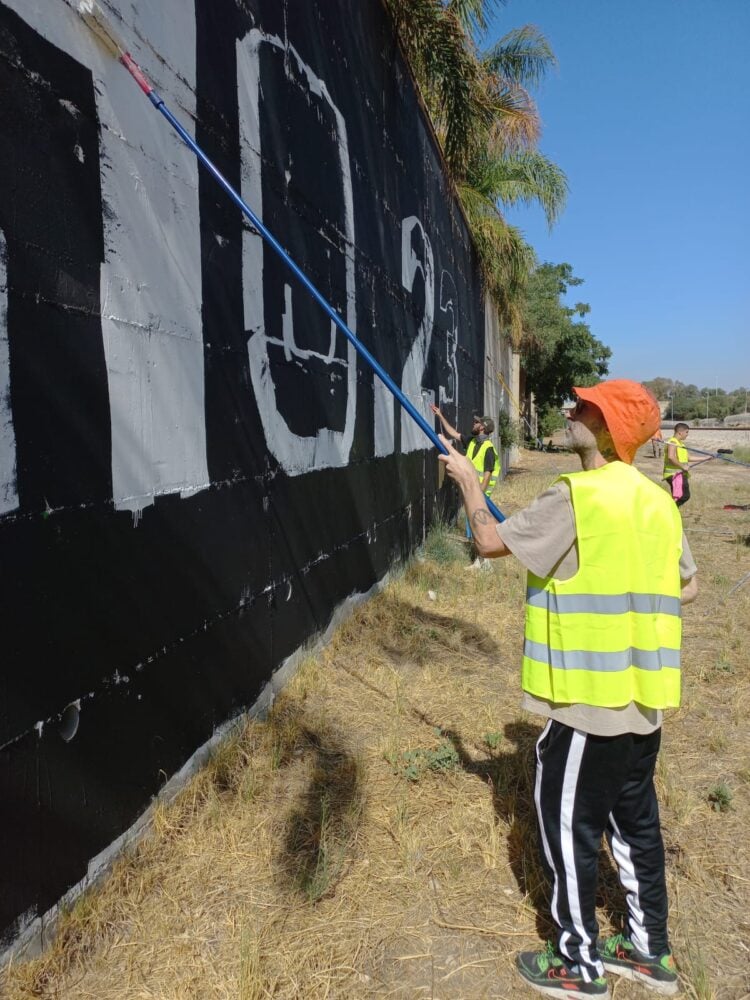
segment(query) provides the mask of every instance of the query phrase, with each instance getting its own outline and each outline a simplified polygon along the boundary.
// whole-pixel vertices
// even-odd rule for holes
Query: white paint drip
[[[59,99],[59,104],[75,118],[80,117],[80,111],[78,107],[70,101],[63,99]]]
[[[79,162],[84,163],[85,159],[84,151],[80,145],[76,144],[74,148],[74,153]]]
[[[2,230],[0,228],[0,515],[17,509],[19,504],[17,489],[16,456],[16,443],[10,397],[10,381],[11,377],[7,322],[7,304],[8,300],[7,277],[7,244]]]
[[[291,286],[285,284],[281,342],[266,335],[263,292],[264,248],[262,238],[245,228],[243,232],[243,285],[245,326],[250,334],[248,344],[251,379],[269,450],[289,475],[299,475],[316,469],[345,466],[348,462],[354,433],[356,413],[356,349],[347,341],[346,361],[334,356],[338,333],[335,324],[331,321],[329,349],[325,354],[302,348],[295,341]],[[242,196],[261,218],[262,208],[260,116],[261,112],[260,53],[263,46],[268,46],[284,58],[284,69],[291,86],[306,86],[308,103],[326,127],[330,124],[320,113],[320,105],[325,104],[335,120],[334,137],[338,151],[338,176],[334,173],[330,182],[340,184],[345,224],[344,245],[346,296],[346,324],[352,332],[356,332],[356,307],[353,196],[346,127],[343,117],[329,95],[326,85],[301,58],[296,49],[278,37],[254,29],[237,42],[237,63],[242,161]],[[280,413],[270,362],[269,344],[283,345],[285,360],[302,363],[312,358],[341,369],[347,381],[344,429],[319,428],[313,437],[293,433]],[[286,170],[287,184],[291,179],[291,170]]]

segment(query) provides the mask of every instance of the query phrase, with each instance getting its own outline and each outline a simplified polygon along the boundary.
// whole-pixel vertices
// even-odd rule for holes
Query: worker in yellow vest
[[[500,459],[490,437],[495,428],[494,421],[490,418],[485,416],[480,418],[482,432],[470,440],[466,448],[466,455],[476,469],[480,484],[480,488],[486,496],[490,496],[497,482],[500,471]]]
[[[665,480],[678,507],[684,505],[690,498],[689,472],[690,464],[700,464],[705,461],[711,461],[711,456],[692,460],[688,450],[684,443],[689,433],[689,426],[683,422],[679,422],[674,426],[674,435],[667,440],[664,457],[663,481]]]
[[[678,979],[668,939],[664,854],[654,782],[663,711],[680,703],[681,606],[697,596],[697,572],[676,507],[664,491],[631,466],[637,449],[649,440],[659,425],[659,404],[643,386],[629,380],[611,380],[590,388],[575,388],[578,402],[569,419],[565,445],[579,455],[583,471],[564,474],[526,509],[498,524],[486,508],[473,466],[452,447],[440,459],[461,489],[479,553],[487,558],[514,554],[528,569],[525,636],[522,672],[523,708],[547,719],[536,746],[535,796],[543,865],[552,885],[551,915],[559,930],[556,947],[518,954],[516,967],[526,983],[544,995],[610,997],[606,971],[636,980],[662,995],[678,993]],[[602,836],[606,834],[627,895],[627,929],[599,943],[595,910],[598,858]]]
[[[490,437],[496,427],[491,417],[474,415],[471,435],[462,434],[448,422],[437,405],[431,403],[431,410],[439,419],[446,436],[461,443],[478,476],[480,489],[486,496],[490,496],[497,482],[500,472],[500,459]],[[471,540],[472,536],[469,518],[467,513],[465,529],[467,538]],[[472,568],[479,568],[484,564],[478,556],[472,561]]]

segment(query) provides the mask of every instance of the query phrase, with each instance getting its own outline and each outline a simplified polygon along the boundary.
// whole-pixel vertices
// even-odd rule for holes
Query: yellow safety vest
[[[679,565],[682,543],[681,515],[670,497],[658,486],[629,465],[616,460],[599,469],[561,476],[570,488],[576,526],[579,570],[571,579],[563,581],[528,574],[522,683],[524,690],[538,698],[562,704],[579,703],[603,707],[622,707],[633,701],[655,710],[679,705],[680,695],[681,610]]]
[[[672,444],[676,446],[677,461],[683,464],[687,464],[689,459],[689,453],[687,447],[685,447],[682,441],[673,435],[666,443],[664,454],[664,460],[663,479],[683,471],[669,461],[669,445]],[[690,475],[686,470],[683,475]]]
[[[486,439],[481,445],[477,446],[476,438],[470,441],[467,448],[467,455],[477,471],[480,481],[484,478],[485,473],[484,462],[487,450],[494,447],[490,439]],[[493,467],[487,487],[485,491],[485,495],[489,495],[496,484],[500,469],[500,459],[495,449],[495,458]]]

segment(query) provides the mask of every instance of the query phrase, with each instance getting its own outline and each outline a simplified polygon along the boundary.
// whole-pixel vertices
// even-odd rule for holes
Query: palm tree
[[[540,132],[539,114],[528,89],[538,83],[556,60],[548,44],[535,27],[525,27],[509,32],[487,52],[480,52],[475,41],[487,29],[488,17],[499,0],[385,0],[392,15],[397,34],[424,98],[469,223],[482,264],[486,284],[514,344],[519,344],[523,331],[523,304],[525,287],[536,258],[518,229],[506,223],[500,207],[536,203],[544,209],[550,227],[558,216],[566,199],[567,183],[563,171],[536,150]]]

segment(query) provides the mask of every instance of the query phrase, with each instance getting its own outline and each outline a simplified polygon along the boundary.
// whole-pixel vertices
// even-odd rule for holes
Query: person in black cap
[[[471,435],[463,435],[447,421],[438,406],[431,404],[432,411],[439,419],[445,435],[460,443],[477,472],[482,493],[489,497],[497,482],[500,470],[500,462],[499,457],[490,437],[495,428],[494,422],[490,417],[474,414]],[[479,568],[487,562],[476,555],[472,563],[472,568]],[[466,521],[466,537],[471,540],[472,536],[468,515]]]

